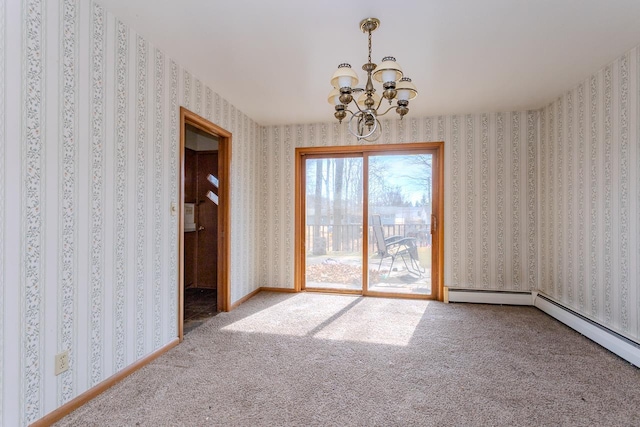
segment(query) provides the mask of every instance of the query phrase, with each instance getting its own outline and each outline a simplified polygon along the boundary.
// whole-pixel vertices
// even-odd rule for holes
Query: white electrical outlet
[[[55,356],[55,375],[58,375],[68,370],[69,368],[69,354],[68,350],[65,350]]]

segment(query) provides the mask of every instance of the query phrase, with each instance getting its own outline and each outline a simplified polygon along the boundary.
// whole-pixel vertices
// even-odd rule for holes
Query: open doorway
[[[184,156],[185,168],[184,191],[184,280],[184,333],[188,332],[213,316],[217,313],[217,250],[218,232],[217,228],[218,210],[218,160],[219,138],[187,123],[185,130],[185,149]]]
[[[203,118],[181,107],[181,143],[180,206],[179,257],[180,261],[179,282],[179,339],[183,339],[185,333],[202,323],[220,311],[227,311],[229,306],[228,272],[228,221],[229,215],[228,178],[231,138],[231,134]]]

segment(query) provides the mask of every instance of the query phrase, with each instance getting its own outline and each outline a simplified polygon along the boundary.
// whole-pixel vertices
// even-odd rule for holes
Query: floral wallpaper
[[[233,133],[233,155],[231,167],[231,301],[235,302],[258,287],[259,248],[251,243],[259,240],[259,154],[260,127],[196,75],[189,72],[95,2],[26,0],[19,2],[0,2],[0,156],[0,350],[0,401],[0,425],[28,425],[177,337],[178,292],[177,217],[171,215],[170,204],[178,202],[179,106],[185,105]],[[56,377],[53,371],[54,355],[68,349],[70,369]],[[8,34],[8,20],[18,31]],[[5,114],[6,102],[17,107]],[[20,143],[7,148],[7,138]],[[6,45],[14,57],[5,59]]]
[[[194,75],[94,1],[66,0],[0,1],[0,285],[0,425],[28,425],[177,337],[178,272],[177,217],[171,214],[170,205],[178,201],[179,107],[183,105],[233,133],[231,176],[231,298],[232,304],[260,286],[293,288],[294,147],[358,144],[337,122],[262,127],[217,93],[204,78]],[[492,112],[384,121],[381,143],[445,141],[445,285],[456,288],[519,291],[535,290],[636,342],[640,340],[640,50],[635,47],[538,111]],[[68,349],[71,369],[55,377],[53,356]]]
[[[537,285],[537,177],[538,111],[429,117],[406,117],[402,120],[382,121],[383,133],[377,144],[444,141],[445,151],[445,287],[532,291]],[[356,139],[337,122],[276,126],[263,128],[262,147],[262,227],[266,234],[261,241],[261,286],[293,288],[294,181],[294,147],[345,145],[357,145]]]
[[[640,177],[640,46],[629,51],[546,106],[541,113],[540,168],[540,291],[581,314],[600,323],[637,342],[640,338]]]
[[[5,2],[0,2],[0,170],[4,171],[6,167],[5,159],[6,133],[5,129],[6,125],[5,101],[6,97],[6,82],[5,59],[6,55],[5,48],[5,27],[6,7]],[[5,284],[5,245],[1,243],[0,244],[0,384],[4,384],[5,379],[4,374],[4,328]],[[5,242],[5,190],[6,185],[4,172],[0,172],[0,241]],[[4,390],[0,385],[0,420],[4,419]]]

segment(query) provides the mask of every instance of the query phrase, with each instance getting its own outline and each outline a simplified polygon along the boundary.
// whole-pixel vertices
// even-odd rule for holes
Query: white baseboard
[[[517,305],[522,305],[529,306],[533,305],[533,296],[531,292],[494,291],[459,289],[445,287],[445,302],[477,303],[486,304]]]
[[[612,352],[636,366],[640,368],[640,346],[632,341],[572,311],[544,296],[539,294],[534,298],[534,306]]]

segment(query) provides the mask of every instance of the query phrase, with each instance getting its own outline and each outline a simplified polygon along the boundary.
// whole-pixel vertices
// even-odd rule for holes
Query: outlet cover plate
[[[55,375],[58,375],[68,370],[69,368],[69,354],[68,350],[58,353],[55,357]]]

